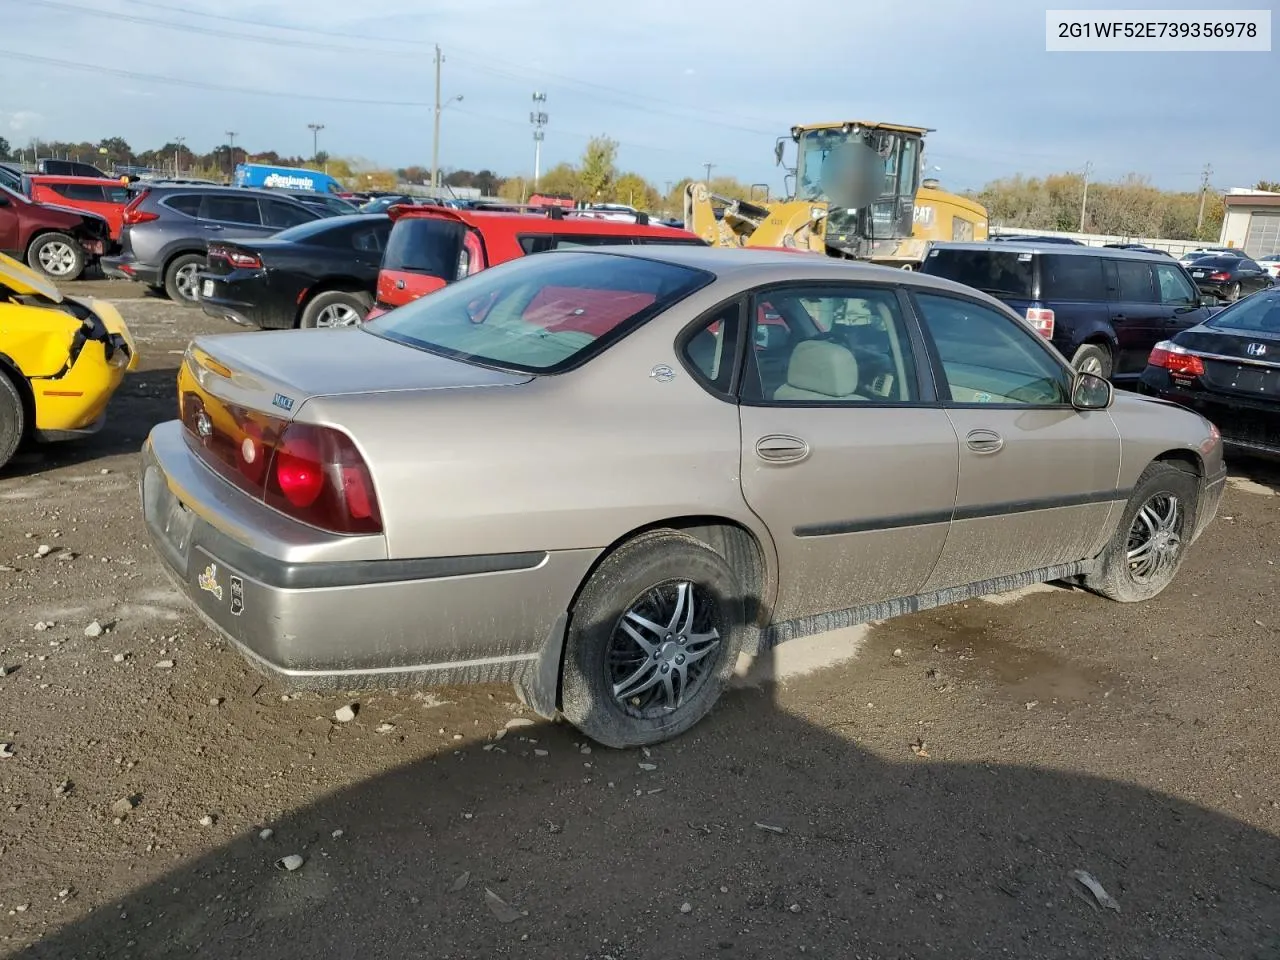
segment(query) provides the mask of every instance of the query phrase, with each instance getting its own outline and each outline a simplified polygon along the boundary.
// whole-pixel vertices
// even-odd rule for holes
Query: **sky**
[[[997,177],[1091,170],[1095,181],[1139,173],[1165,189],[1197,190],[1206,163],[1218,190],[1280,177],[1280,133],[1273,98],[1280,53],[1048,53],[1045,49],[1045,8],[1208,8],[1215,3],[977,0],[819,0],[796,4],[735,0],[275,0],[0,0],[0,134],[17,147],[35,138],[82,141],[121,135],[137,150],[180,138],[201,153],[227,141],[226,130],[246,149],[310,155],[315,122],[321,150],[390,167],[431,164],[435,43],[443,50],[440,164],[444,169],[487,167],[505,175],[532,173],[535,152],[529,118],[534,90],[547,94],[542,169],[579,157],[589,136],[604,133],[619,142],[619,164],[659,185],[711,171],[782,189],[784,171],[774,164],[773,144],[795,124],[848,119],[878,120],[930,127],[925,152],[929,173],[951,189],[974,189]],[[1275,0],[1242,0],[1217,7],[1274,7]]]

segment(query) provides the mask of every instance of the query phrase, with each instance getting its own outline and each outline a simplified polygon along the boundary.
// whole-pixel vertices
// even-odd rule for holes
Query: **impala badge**
[[[196,422],[196,430],[200,437],[205,438],[211,437],[213,430],[213,426],[211,421],[206,412],[202,411],[197,415]]]
[[[1247,354],[1254,357],[1260,357],[1266,355],[1267,351],[1267,347],[1266,344],[1260,343],[1251,343],[1247,345],[1246,350]]]
[[[660,364],[653,367],[650,373],[650,377],[661,383],[665,383],[670,381],[676,376],[670,365]]]

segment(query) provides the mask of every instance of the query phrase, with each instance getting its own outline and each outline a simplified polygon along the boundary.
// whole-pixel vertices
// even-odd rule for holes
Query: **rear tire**
[[[6,370],[0,370],[0,470],[6,465],[15,453],[25,433],[25,411],[22,397]]]
[[[1227,302],[1234,303],[1240,299],[1242,288],[1240,283],[1236,282],[1229,287],[1227,291]]]
[[[1077,350],[1072,360],[1072,366],[1077,372],[1093,374],[1109,380],[1113,370],[1113,362],[1110,350],[1106,346],[1090,343],[1086,343]]]
[[[1151,599],[1164,590],[1175,577],[1195,528],[1199,491],[1198,480],[1188,467],[1158,460],[1147,467],[1135,486],[1115,534],[1103,554],[1095,571],[1082,579],[1086,587],[1117,602],[1139,602]]]
[[[174,259],[166,270],[164,280],[165,291],[173,302],[185,307],[193,308],[199,305],[196,286],[198,273],[205,265],[205,258],[197,254],[184,254]]]
[[[619,547],[602,562],[585,585],[572,612],[562,676],[562,712],[566,719],[593,740],[616,749],[657,743],[680,735],[706,716],[720,696],[733,671],[747,631],[744,593],[735,571],[723,556],[692,537],[668,529],[646,534]]]
[[[42,234],[33,242],[28,250],[27,261],[30,267],[58,281],[72,281],[78,279],[84,271],[86,262],[85,252],[78,242],[69,235],[54,232]]]
[[[352,326],[359,324],[372,307],[372,297],[364,292],[337,290],[323,291],[311,299],[303,310],[298,322],[298,327],[306,329]]]

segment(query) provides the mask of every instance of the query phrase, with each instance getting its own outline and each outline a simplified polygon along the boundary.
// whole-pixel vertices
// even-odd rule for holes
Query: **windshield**
[[[822,180],[824,165],[829,155],[842,144],[863,139],[861,134],[847,134],[838,129],[808,131],[802,134],[799,143],[797,159],[797,191],[799,199],[812,200],[821,200],[826,198]]]
[[[1228,329],[1280,335],[1280,291],[1266,291],[1254,295],[1238,302],[1215,315],[1204,323],[1205,325],[1217,329]]]
[[[523,258],[483,271],[368,322],[363,328],[377,335],[448,357],[532,373],[555,373],[578,365],[712,280],[708,273],[682,266],[625,256],[567,252]]]
[[[998,297],[1033,300],[1034,268],[1032,253],[974,250],[933,249],[921,267],[922,272],[955,281]]]

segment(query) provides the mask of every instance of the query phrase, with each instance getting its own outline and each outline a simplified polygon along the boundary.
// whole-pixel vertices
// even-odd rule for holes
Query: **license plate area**
[[[209,298],[213,296],[214,292],[214,280],[205,279],[202,284],[200,294],[204,298]]]
[[[195,516],[171,491],[159,470],[153,466],[147,468],[143,480],[143,492],[149,524],[173,566],[185,575],[187,567]]]

